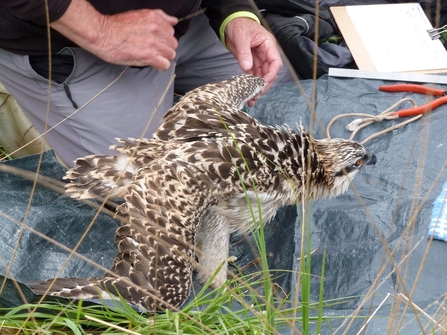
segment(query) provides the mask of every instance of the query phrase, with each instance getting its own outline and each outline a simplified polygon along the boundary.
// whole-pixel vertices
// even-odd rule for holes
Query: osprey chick
[[[211,286],[217,287],[224,283],[227,276],[227,262],[230,232],[245,234],[260,221],[267,223],[281,206],[294,204],[306,197],[316,199],[335,196],[346,191],[350,182],[362,166],[375,163],[376,159],[365,147],[356,142],[342,139],[316,140],[300,126],[298,133],[287,127],[273,127],[262,125],[240,109],[245,102],[260,94],[265,86],[263,79],[250,75],[241,75],[225,81],[209,84],[188,92],[177,104],[168,111],[152,139],[118,139],[120,144],[111,147],[117,151],[117,155],[93,155],[78,159],[74,168],[67,172],[66,178],[71,180],[66,189],[71,196],[78,199],[109,196],[124,198],[124,203],[118,207],[117,214],[123,222],[117,231],[115,239],[119,250],[110,273],[98,278],[83,279],[77,278],[57,279],[49,291],[51,295],[84,299],[118,295],[143,310],[151,311],[181,306],[190,294],[193,268],[197,269],[199,280],[203,282],[218,272]],[[51,280],[30,286],[38,293],[44,293],[50,284]]]

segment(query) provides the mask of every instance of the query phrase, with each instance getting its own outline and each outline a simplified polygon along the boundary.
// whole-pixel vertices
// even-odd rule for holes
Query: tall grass
[[[11,158],[5,150],[0,146],[0,160],[5,159],[10,160]]]
[[[292,329],[297,326],[291,322],[305,322],[301,317],[293,318],[294,312],[302,310],[300,306],[296,306],[280,309],[275,309],[274,322],[275,327],[272,327],[272,316],[268,316],[266,312],[266,304],[262,302],[266,298],[256,295],[255,287],[263,284],[264,279],[255,279],[260,273],[255,273],[244,277],[237,278],[229,282],[228,286],[211,291],[206,286],[196,295],[194,299],[179,312],[166,311],[155,315],[150,315],[139,313],[129,306],[125,301],[121,301],[113,307],[98,305],[83,305],[82,301],[69,303],[61,302],[45,302],[38,304],[28,304],[13,308],[6,308],[0,309],[0,333],[5,334],[105,334],[254,334],[278,333],[282,329]],[[328,319],[320,316],[307,318],[306,322],[320,322]],[[306,308],[312,308],[322,310],[319,304],[307,303]],[[277,301],[276,305],[284,305],[284,301]],[[272,292],[266,292],[265,296],[273,296]],[[308,327],[303,325],[303,329]]]

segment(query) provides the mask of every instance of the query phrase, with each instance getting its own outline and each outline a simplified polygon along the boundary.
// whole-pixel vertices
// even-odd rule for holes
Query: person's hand
[[[160,70],[167,70],[170,66],[170,61],[175,58],[178,42],[174,35],[174,27],[178,22],[177,18],[168,15],[161,10],[155,10],[145,9],[126,12],[114,15],[103,15],[98,12],[85,0],[73,0],[62,18],[51,23],[51,27],[67,37],[81,47],[107,62],[117,64],[137,66],[151,66]]]
[[[174,35],[174,30],[173,26],[178,22],[177,18],[168,15],[161,10],[153,10],[146,9],[142,10],[121,13],[111,16],[106,16],[103,27],[101,27],[100,34],[97,45],[99,47],[96,52],[101,55],[102,59],[109,62],[128,65],[145,66],[151,66],[160,70],[167,70],[170,66],[170,61],[175,59],[178,42]]]
[[[227,47],[237,59],[242,70],[247,73],[257,75],[265,80],[267,85],[262,94],[268,91],[268,90],[276,79],[279,71],[282,67],[282,60],[276,45],[276,41],[273,35],[269,32],[257,22],[249,18],[237,18],[230,21],[226,27],[225,34],[226,41],[225,42]],[[247,102],[252,107],[257,98],[252,99],[254,100]]]

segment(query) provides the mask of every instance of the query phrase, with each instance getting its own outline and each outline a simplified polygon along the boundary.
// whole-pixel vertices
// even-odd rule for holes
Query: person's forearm
[[[248,12],[256,15],[258,12],[257,8],[253,6],[251,1],[247,0],[215,0],[211,1],[207,0],[202,0],[202,7],[207,8],[206,13],[210,21],[210,25],[217,34],[221,39],[221,35],[220,31],[222,27],[222,23],[231,15],[238,12]]]
[[[91,52],[101,40],[101,31],[105,31],[102,26],[105,24],[104,16],[98,12],[96,10],[92,5],[85,0],[72,0],[71,3],[62,17],[55,21],[50,23],[51,27],[68,38],[81,47]]]
[[[166,70],[170,67],[170,63],[175,57],[178,43],[174,35],[174,27],[179,19],[168,15],[160,9],[144,9],[129,11],[112,15],[103,15],[95,10],[86,0],[72,0],[71,4],[61,18],[51,23],[51,27],[59,32],[85,50],[108,62],[116,64],[142,66],[151,66],[160,70]]]

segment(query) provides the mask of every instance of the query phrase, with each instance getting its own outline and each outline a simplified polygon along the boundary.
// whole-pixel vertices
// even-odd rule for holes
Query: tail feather
[[[89,279],[79,278],[59,278],[55,279],[52,279],[41,281],[28,282],[27,284],[33,291],[35,293],[39,295],[49,295],[69,298],[75,296],[79,299],[97,299],[103,297],[105,292],[104,292]]]

